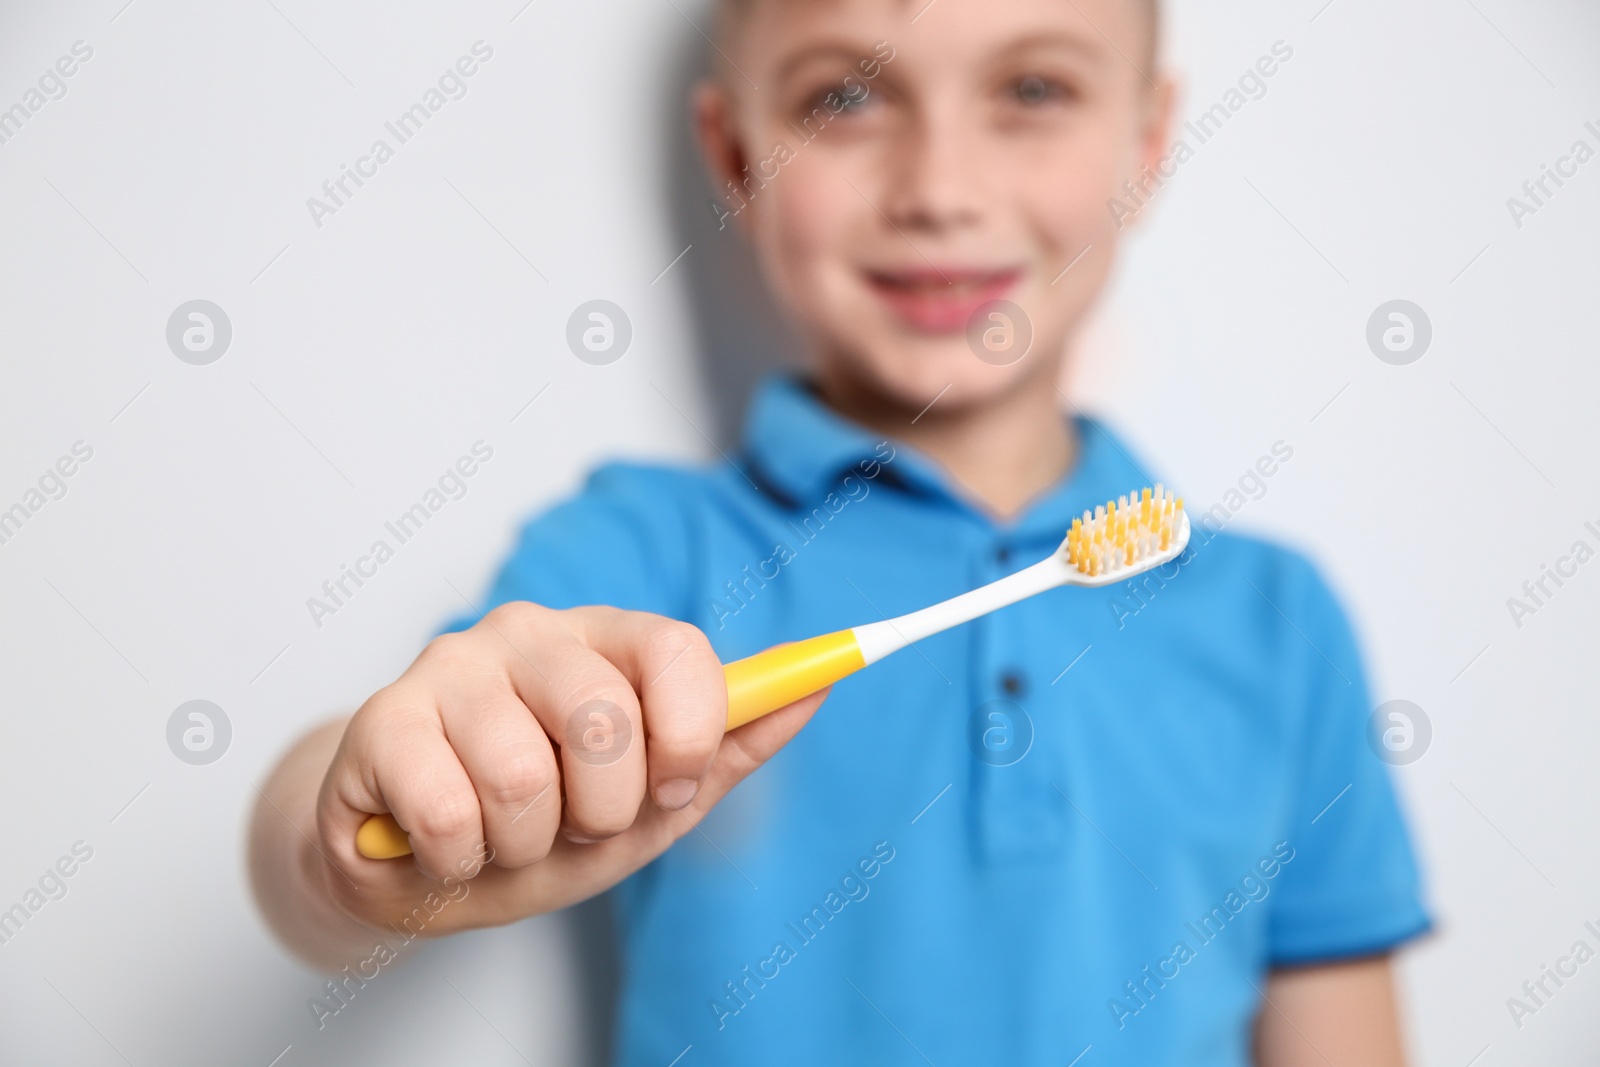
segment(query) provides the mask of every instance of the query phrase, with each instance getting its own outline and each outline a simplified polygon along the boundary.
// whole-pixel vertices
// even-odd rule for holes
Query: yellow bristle
[[[1073,518],[1063,545],[1063,554],[1068,565],[1084,576],[1109,578],[1170,550],[1177,541],[1178,525],[1176,520],[1183,514],[1183,500],[1159,483],[1111,499]]]

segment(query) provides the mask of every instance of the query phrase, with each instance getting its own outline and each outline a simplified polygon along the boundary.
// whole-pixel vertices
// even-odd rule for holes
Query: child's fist
[[[506,922],[574,903],[613,885],[664,851],[733,786],[791,738],[825,697],[822,692],[724,736],[728,701],[722,666],[704,634],[691,625],[648,614],[595,606],[555,612],[524,601],[496,608],[472,629],[435,639],[399,679],[370,698],[350,721],[321,788],[317,813],[321,850],[331,864],[327,884],[344,910],[371,926],[397,922],[448,878],[454,906],[439,912],[428,933]],[[388,811],[409,832],[415,860],[366,860],[355,851],[356,831],[371,814]]]

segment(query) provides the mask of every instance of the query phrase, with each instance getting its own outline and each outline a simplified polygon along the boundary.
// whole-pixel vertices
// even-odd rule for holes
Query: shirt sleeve
[[[451,620],[440,633],[466,630],[492,608],[512,601],[530,601],[556,610],[597,603],[680,618],[684,616],[689,585],[689,530],[683,501],[694,489],[685,472],[612,462],[594,470],[579,493],[540,513],[523,526],[514,548],[498,572],[487,595],[473,611]]]
[[[1292,784],[1286,839],[1294,853],[1274,887],[1269,922],[1269,953],[1272,964],[1300,964],[1381,953],[1428,931],[1432,925],[1424,906],[1418,866],[1386,763],[1369,747],[1367,721],[1372,709],[1356,642],[1344,614],[1324,582],[1308,564],[1295,560],[1285,581],[1280,607],[1286,619],[1289,702],[1303,709],[1302,744],[1294,755],[1300,769]]]

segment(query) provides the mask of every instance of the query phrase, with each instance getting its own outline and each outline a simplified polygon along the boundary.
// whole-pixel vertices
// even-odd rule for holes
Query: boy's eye
[[[838,114],[858,111],[867,103],[871,96],[864,86],[854,82],[839,82],[821,88],[810,94],[802,106],[808,113],[821,107]]]
[[[868,98],[857,89],[852,89],[843,85],[833,91],[839,96],[836,103],[840,104],[846,112],[860,109],[866,102]]]
[[[1057,81],[1036,75],[1028,75],[1014,82],[1010,88],[1010,93],[1016,102],[1026,107],[1035,107],[1068,99],[1071,94],[1067,87]]]

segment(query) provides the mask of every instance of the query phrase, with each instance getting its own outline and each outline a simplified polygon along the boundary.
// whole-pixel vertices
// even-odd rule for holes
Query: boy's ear
[[[1178,87],[1170,76],[1162,75],[1150,93],[1142,149],[1142,164],[1153,171],[1167,153],[1172,150],[1172,125],[1178,94]]]
[[[1148,91],[1142,120],[1138,158],[1139,172],[1131,177],[1137,182],[1141,174],[1159,173],[1159,165],[1172,150],[1173,121],[1179,95],[1179,87],[1170,75],[1159,75],[1156,86]],[[1136,225],[1145,213],[1141,210],[1128,219],[1128,225]]]
[[[737,129],[734,99],[726,87],[714,81],[705,81],[695,87],[692,97],[693,121],[704,164],[715,187],[716,195],[728,211],[737,212],[741,204],[724,193],[729,182],[738,187],[744,176],[747,157]],[[735,223],[743,225],[745,220],[735,217]]]

